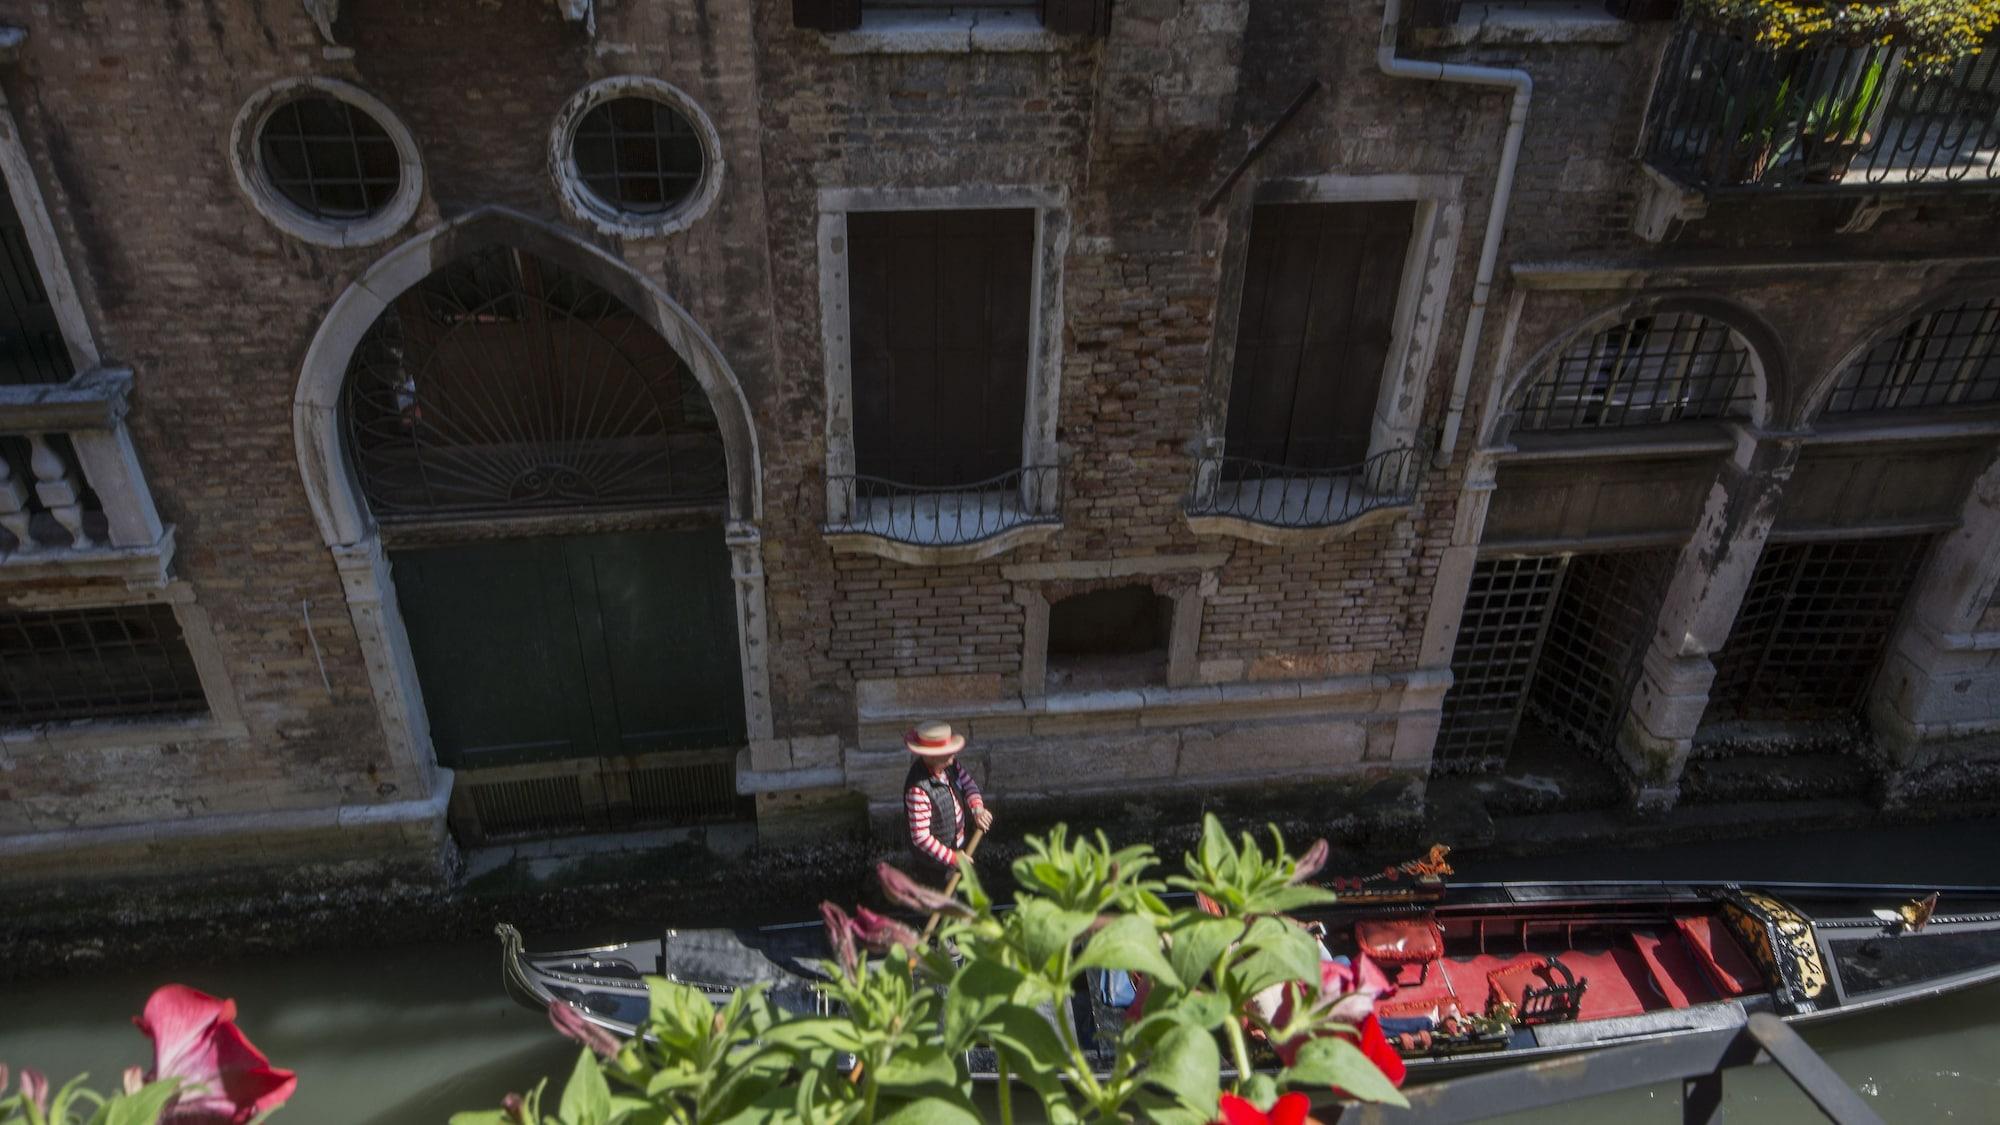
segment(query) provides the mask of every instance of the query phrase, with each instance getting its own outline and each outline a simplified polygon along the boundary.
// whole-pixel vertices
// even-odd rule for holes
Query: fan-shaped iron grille
[[[1632,319],[1575,340],[1536,378],[1515,418],[1515,431],[1571,431],[1696,419],[1714,419],[1742,412],[1752,400],[1749,347],[1727,324],[1689,313],[1663,313]]]
[[[1963,302],[1919,316],[1894,333],[1882,338],[1842,373],[1825,409],[1830,414],[1932,407],[1986,405],[2000,402],[2000,296]]]
[[[369,330],[350,364],[343,403],[350,452],[373,513],[384,520],[403,520],[562,510],[650,507],[715,501],[726,494],[725,458],[719,431],[705,394],[680,357],[638,315],[602,289],[533,255],[495,247],[456,261],[403,294]]]

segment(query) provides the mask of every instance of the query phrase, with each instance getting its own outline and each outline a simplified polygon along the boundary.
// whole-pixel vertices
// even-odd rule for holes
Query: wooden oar
[[[927,944],[938,926],[941,916],[940,912],[933,911],[929,917],[920,939],[920,945]],[[974,831],[964,850],[968,858],[974,855],[985,834],[985,829],[979,828]],[[943,893],[947,896],[952,895],[961,881],[963,872],[955,869],[944,886]]]

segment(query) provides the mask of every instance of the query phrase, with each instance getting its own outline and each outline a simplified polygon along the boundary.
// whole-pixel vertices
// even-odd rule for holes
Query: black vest
[[[931,804],[930,833],[947,846],[955,848],[960,828],[957,807],[965,801],[954,780],[955,766],[948,768],[943,778],[933,777],[926,762],[914,761],[906,777],[904,791],[914,788],[923,788]],[[912,843],[911,848],[929,862],[936,863],[936,858],[924,853]]]

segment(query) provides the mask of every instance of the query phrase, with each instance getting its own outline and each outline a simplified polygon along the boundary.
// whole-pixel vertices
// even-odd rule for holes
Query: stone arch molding
[[[1490,401],[1479,444],[1492,449],[1508,440],[1507,422],[1526,398],[1536,377],[1577,338],[1627,320],[1654,314],[1689,313],[1705,316],[1724,324],[1746,343],[1749,353],[1753,400],[1748,421],[1759,428],[1767,424],[1774,406],[1773,387],[1783,387],[1784,352],[1778,334],[1756,313],[1732,301],[1714,297],[1678,295],[1637,298],[1596,312],[1563,328],[1523,363],[1507,374],[1504,387]]]
[[[660,287],[617,258],[555,227],[505,208],[487,206],[410,238],[380,258],[334,300],[306,353],[294,400],[294,437],[301,473],[316,523],[337,564],[392,753],[431,787],[447,783],[431,749],[421,693],[382,544],[342,441],[339,404],[351,357],[366,332],[399,295],[450,262],[481,248],[502,244],[542,257],[591,280],[639,314],[686,362],[711,403],[723,441],[727,474],[726,539],[731,550],[749,737],[771,738],[764,585],[761,561],[761,461],[747,398],[721,351],[687,312]]]
[[[1801,429],[1818,424],[1840,380],[1850,367],[1887,336],[1899,332],[1922,316],[1959,303],[2000,297],[2000,284],[1962,284],[1953,288],[1936,290],[1869,325],[1839,356],[1829,368],[1817,373],[1812,384],[1799,402],[1797,420]]]

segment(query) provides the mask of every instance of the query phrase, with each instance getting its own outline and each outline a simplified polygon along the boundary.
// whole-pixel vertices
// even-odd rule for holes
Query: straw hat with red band
[[[918,756],[930,758],[951,756],[962,750],[966,741],[963,735],[955,734],[950,725],[942,722],[925,722],[907,731],[905,737],[906,748]]]

